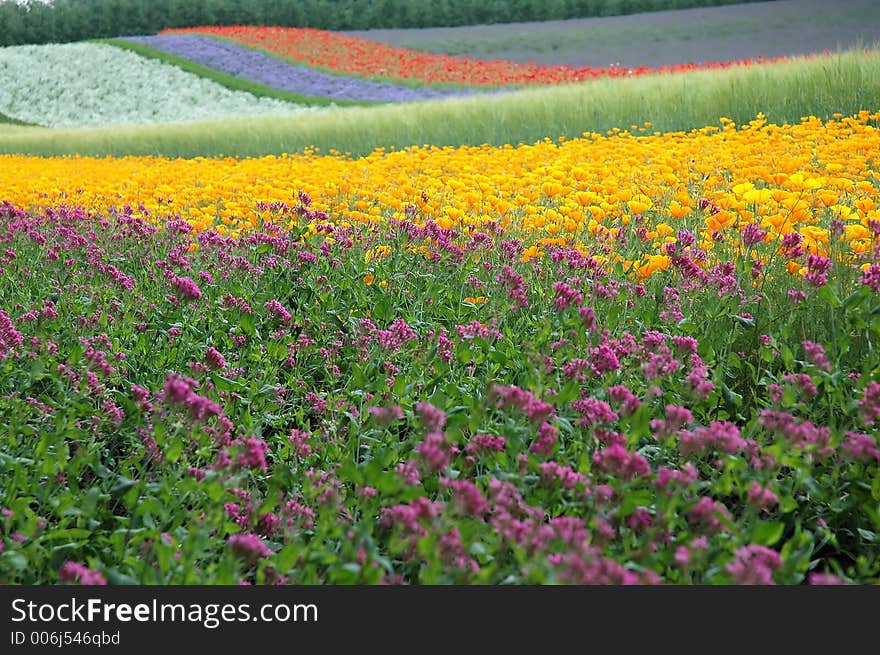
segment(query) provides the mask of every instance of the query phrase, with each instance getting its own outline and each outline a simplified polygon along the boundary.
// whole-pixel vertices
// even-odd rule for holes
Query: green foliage
[[[334,30],[407,27],[451,26],[518,21],[528,21],[628,14],[639,12],[729,4],[740,0],[544,0],[537,1],[469,0],[311,0],[284,1],[274,0],[205,0],[201,2],[181,0],[55,0],[51,4],[35,3],[25,6],[12,3],[0,3],[0,46],[71,41],[154,33],[164,28],[241,24],[310,27]]]
[[[223,155],[251,156],[297,152],[311,146],[357,155],[367,154],[378,147],[405,147],[413,145],[513,144],[563,136],[570,138],[651,121],[656,131],[692,130],[716,123],[721,115],[743,125],[762,111],[772,123],[795,122],[810,114],[824,119],[836,112],[851,114],[862,109],[880,107],[880,52],[853,51],[805,60],[727,69],[621,79],[602,79],[585,83],[517,91],[490,97],[475,97],[392,106],[343,108],[332,112],[286,119],[239,119],[188,124],[117,128],[46,129],[15,127],[0,133],[0,152],[34,154],[210,156]]]

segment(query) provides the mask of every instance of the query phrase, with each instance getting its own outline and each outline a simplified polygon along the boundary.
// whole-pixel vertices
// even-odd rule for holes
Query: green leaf
[[[862,286],[843,301],[842,305],[844,309],[848,309],[853,306],[859,303],[869,295],[868,287]]]
[[[170,462],[176,462],[179,458],[183,450],[183,442],[179,439],[175,439],[170,445],[167,450],[165,454],[167,458]]]
[[[213,375],[213,382],[217,391],[245,391],[247,386],[242,383],[220,375]]]
[[[256,332],[255,327],[254,320],[252,315],[247,313],[242,313],[239,319],[239,324],[242,330],[246,335],[250,336],[254,336],[255,332]]]
[[[71,528],[67,529],[56,530],[47,533],[40,538],[41,543],[51,542],[68,539],[69,540],[86,539],[92,534],[91,531],[83,528]]]
[[[140,581],[133,577],[122,573],[114,569],[110,569],[106,571],[106,578],[109,584],[114,585],[137,585],[141,584]]]
[[[733,406],[737,407],[741,406],[743,400],[743,396],[731,390],[726,384],[722,384],[722,395],[726,403]]]
[[[826,284],[818,288],[817,295],[833,308],[839,308],[843,305],[840,300],[834,292]]]
[[[874,532],[860,528],[856,528],[859,534],[863,540],[869,543],[874,543],[878,541],[878,535]]]
[[[19,571],[27,569],[29,565],[27,558],[19,551],[15,550],[8,550],[0,554],[0,569],[17,570]]]
[[[785,530],[785,524],[780,521],[758,521],[753,529],[751,537],[751,542],[757,544],[767,546],[771,546],[778,542]]]
[[[580,389],[580,386],[577,380],[571,380],[561,389],[555,400],[555,404],[558,406],[563,406],[567,404],[578,397]]]
[[[110,493],[113,496],[120,496],[138,484],[138,480],[134,480],[121,476],[120,476],[116,484],[111,488]]]

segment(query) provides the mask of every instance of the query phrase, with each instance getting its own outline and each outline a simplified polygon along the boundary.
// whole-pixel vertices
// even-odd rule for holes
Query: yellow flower
[[[652,208],[653,204],[650,198],[641,194],[626,202],[632,214],[640,214]]]
[[[531,246],[525,250],[520,258],[520,262],[525,263],[530,261],[535,258],[542,257],[544,253],[536,246]]]
[[[367,250],[365,254],[365,262],[380,261],[385,258],[390,254],[391,250],[390,246],[386,245],[381,245],[374,248]]]
[[[690,208],[682,205],[678,201],[674,200],[669,204],[667,209],[670,215],[677,219],[685,216],[691,212]]]
[[[645,263],[637,268],[640,276],[643,279],[648,277],[659,270],[664,270],[668,269],[671,263],[671,257],[664,255],[648,255]]]
[[[135,215],[163,230],[170,216],[179,215],[197,230],[213,229],[232,239],[276,223],[304,239],[331,238],[320,230],[322,221],[305,222],[295,215],[284,215],[270,207],[291,203],[290,188],[310,195],[312,210],[324,212],[337,227],[382,224],[393,218],[423,225],[429,220],[469,235],[494,232],[483,227],[490,222],[525,242],[524,263],[541,256],[552,246],[579,248],[594,258],[598,241],[612,250],[605,254],[612,263],[628,258],[633,275],[649,275],[668,266],[663,253],[681,228],[691,232],[712,261],[717,251],[728,253],[728,245],[716,245],[714,232],[733,236],[749,221],[772,233],[767,243],[796,230],[804,236],[807,251],[829,253],[829,223],[837,217],[845,222],[846,257],[872,252],[878,241],[869,225],[880,217],[876,184],[880,177],[869,155],[877,150],[876,115],[868,111],[824,123],[814,118],[793,124],[769,126],[761,115],[739,128],[730,120],[690,132],[625,134],[618,130],[519,146],[412,147],[402,151],[380,150],[361,158],[322,155],[316,148],[302,154],[236,159],[137,157],[77,158],[0,155],[0,170],[13,172],[0,180],[0,197],[27,211],[68,201],[101,215],[110,207],[132,206]],[[371,244],[364,257],[368,266],[391,256],[391,244]],[[438,246],[430,241],[421,242],[410,251],[431,260]],[[384,284],[370,274],[364,277],[364,284]],[[618,236],[628,237],[625,254]],[[793,273],[801,273],[801,265],[792,263]]]
[[[373,284],[375,278],[372,272],[368,272],[363,279],[364,283],[369,286]]]

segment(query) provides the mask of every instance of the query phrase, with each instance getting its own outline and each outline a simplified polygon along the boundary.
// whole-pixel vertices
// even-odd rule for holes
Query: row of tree
[[[727,4],[744,0],[54,0],[49,3],[0,3],[0,45],[36,44],[155,33],[161,29],[205,25],[266,25],[344,30],[380,28],[453,26],[630,14],[639,12]]]

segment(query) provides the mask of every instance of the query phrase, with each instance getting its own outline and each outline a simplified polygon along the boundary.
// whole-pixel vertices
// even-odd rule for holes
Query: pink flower
[[[292,317],[289,311],[280,303],[276,300],[270,300],[264,305],[270,315],[286,323],[290,321]]]
[[[676,550],[674,556],[674,561],[680,566],[684,568],[689,564],[691,558],[691,554],[688,548],[684,546],[679,546]]]
[[[562,311],[572,305],[578,305],[582,302],[583,298],[581,293],[564,282],[555,282],[552,286],[553,291],[556,293],[555,304],[557,311]]]
[[[777,552],[764,546],[756,545],[750,545],[738,549],[735,554],[734,560],[725,567],[726,571],[732,575],[735,584],[744,585],[770,585],[775,584],[772,573],[782,565],[781,558]]]
[[[686,457],[696,454],[704,454],[713,448],[732,454],[746,448],[747,442],[740,437],[739,429],[733,424],[726,421],[712,422],[709,427],[700,427],[690,431],[683,431],[679,433],[679,444],[682,456]]]
[[[786,412],[765,409],[760,412],[759,423],[769,431],[782,435],[785,439],[802,448],[812,445],[819,446],[819,457],[827,458],[834,451],[830,445],[831,431],[828,426],[819,427],[808,421],[799,422],[795,417]]]
[[[868,383],[863,391],[862,396],[859,402],[859,414],[862,420],[865,424],[870,426],[874,424],[874,419],[880,417],[880,383],[873,382]]]
[[[384,348],[393,352],[398,351],[402,346],[406,342],[419,339],[417,333],[408,325],[404,319],[400,318],[394,320],[387,330],[377,330],[376,335],[378,343]]]
[[[650,422],[650,426],[657,436],[662,438],[674,433],[686,424],[693,422],[694,419],[692,413],[686,408],[670,404],[665,407],[666,419],[654,419]]]
[[[446,416],[444,411],[426,402],[418,402],[416,405],[416,411],[419,416],[422,427],[430,431],[435,431],[442,430],[446,424]]]
[[[238,456],[238,465],[243,468],[248,468],[258,470],[267,470],[267,464],[265,456],[269,448],[264,440],[256,438],[247,438],[242,443],[243,447]]]
[[[187,407],[192,418],[203,421],[212,416],[224,417],[223,409],[216,403],[207,398],[196,393],[193,389],[197,384],[195,380],[175,373],[168,373],[161,395],[162,400],[169,404]]]
[[[681,354],[687,354],[696,353],[698,348],[698,342],[695,338],[688,336],[673,336],[672,339],[674,345],[677,351]]]
[[[469,454],[475,454],[494,451],[501,452],[505,450],[506,440],[503,436],[497,436],[490,434],[475,434],[470,441],[465,447],[465,452]]]
[[[714,531],[720,531],[724,529],[724,525],[720,519],[720,516],[730,522],[731,517],[726,507],[722,504],[715,501],[708,497],[702,497],[688,512],[688,520],[693,523],[701,525]]]
[[[364,498],[368,498],[375,497],[378,492],[374,487],[368,486],[363,486],[358,489],[358,496]]]
[[[606,343],[602,343],[590,350],[590,361],[591,367],[596,375],[600,375],[620,369],[620,363],[617,356],[612,348]]]
[[[397,465],[395,471],[399,475],[403,478],[404,483],[410,486],[415,486],[420,485],[419,468],[416,462],[412,460],[408,460],[407,462],[402,462]]]
[[[385,407],[369,407],[368,411],[374,418],[378,424],[385,426],[389,425],[395,421],[403,419],[404,415],[402,409],[396,405]]]
[[[544,455],[548,455],[552,454],[558,432],[557,428],[548,422],[544,422],[538,429],[534,443],[531,445],[530,450],[535,453]]]
[[[811,253],[806,256],[806,265],[807,271],[803,278],[814,287],[819,287],[827,284],[828,276],[828,271],[832,268],[832,263],[829,258]]]
[[[846,434],[846,438],[841,444],[841,449],[846,456],[855,460],[867,463],[874,461],[880,461],[880,449],[875,438],[865,434],[848,431]]]
[[[237,534],[230,536],[227,540],[227,544],[235,555],[250,564],[255,563],[258,559],[271,556],[272,552],[259,536],[255,534]]]
[[[606,448],[595,452],[592,458],[593,465],[600,470],[613,475],[619,475],[627,479],[631,479],[637,476],[646,476],[650,474],[651,470],[647,460],[637,453],[630,453],[619,443],[615,442]]]
[[[487,395],[487,402],[502,409],[515,408],[524,411],[533,424],[540,424],[551,418],[555,418],[555,410],[552,405],[539,399],[533,394],[514,385],[508,386],[492,385]]]
[[[466,480],[452,480],[445,478],[440,479],[441,484],[451,489],[453,495],[453,499],[452,503],[458,513],[465,515],[480,518],[489,510],[489,504],[487,499],[483,495],[477,486]]]
[[[407,504],[399,504],[389,508],[383,508],[380,514],[378,525],[385,527],[399,526],[406,534],[416,537],[428,536],[428,532],[422,524],[426,522],[430,522],[437,517],[444,507],[443,503],[432,501],[424,497],[419,497]]]
[[[826,356],[824,348],[821,344],[808,341],[804,341],[803,344],[808,360],[816,366],[826,371],[831,371],[832,368]]]
[[[589,426],[601,423],[610,423],[616,421],[619,417],[606,402],[589,397],[574,401],[570,404],[571,408],[583,416],[578,422],[581,426]]]
[[[873,292],[880,292],[880,265],[874,264],[870,264],[867,270],[862,271],[859,281],[860,283],[869,287]]]
[[[595,329],[596,325],[596,317],[594,309],[588,306],[582,306],[578,308],[579,316],[583,322],[586,329],[591,330]]]
[[[656,478],[654,482],[656,486],[662,489],[666,489],[672,485],[678,486],[684,488],[688,486],[698,478],[698,472],[692,463],[688,462],[680,470],[667,468],[669,467],[658,467]],[[673,493],[675,488],[669,488],[666,493]]]
[[[638,397],[634,394],[624,385],[618,385],[607,388],[608,397],[611,401],[620,405],[621,412],[624,416],[628,416],[632,414],[641,406],[641,402]]]
[[[584,475],[576,471],[567,465],[562,465],[555,461],[548,461],[540,464],[539,469],[541,473],[542,480],[549,482],[558,482],[565,489],[571,491],[575,490],[580,485],[584,490],[586,495],[590,495],[589,482],[588,478]]]
[[[202,293],[197,283],[188,277],[174,276],[171,280],[172,287],[186,300],[195,300],[202,297]]]
[[[77,584],[88,586],[100,586],[107,585],[107,581],[101,573],[95,570],[90,569],[83,564],[71,561],[67,561],[62,565],[58,575],[61,580],[70,584]]]
[[[0,309],[0,360],[6,359],[8,352],[23,344],[24,339],[23,335],[16,330],[8,314],[4,311]]]
[[[770,490],[762,487],[758,483],[753,481],[750,486],[747,494],[749,503],[761,509],[766,509],[774,505],[778,504],[778,496]]]
[[[449,464],[449,447],[442,432],[436,431],[428,433],[425,438],[418,448],[418,452],[428,467],[430,469],[436,472],[444,469]]]
[[[205,358],[209,366],[214,369],[222,369],[226,367],[226,360],[220,351],[213,347],[208,347],[205,353]]]
[[[742,236],[744,245],[749,246],[762,242],[769,232],[762,231],[758,225],[754,223],[750,223],[744,227],[742,231]]]

